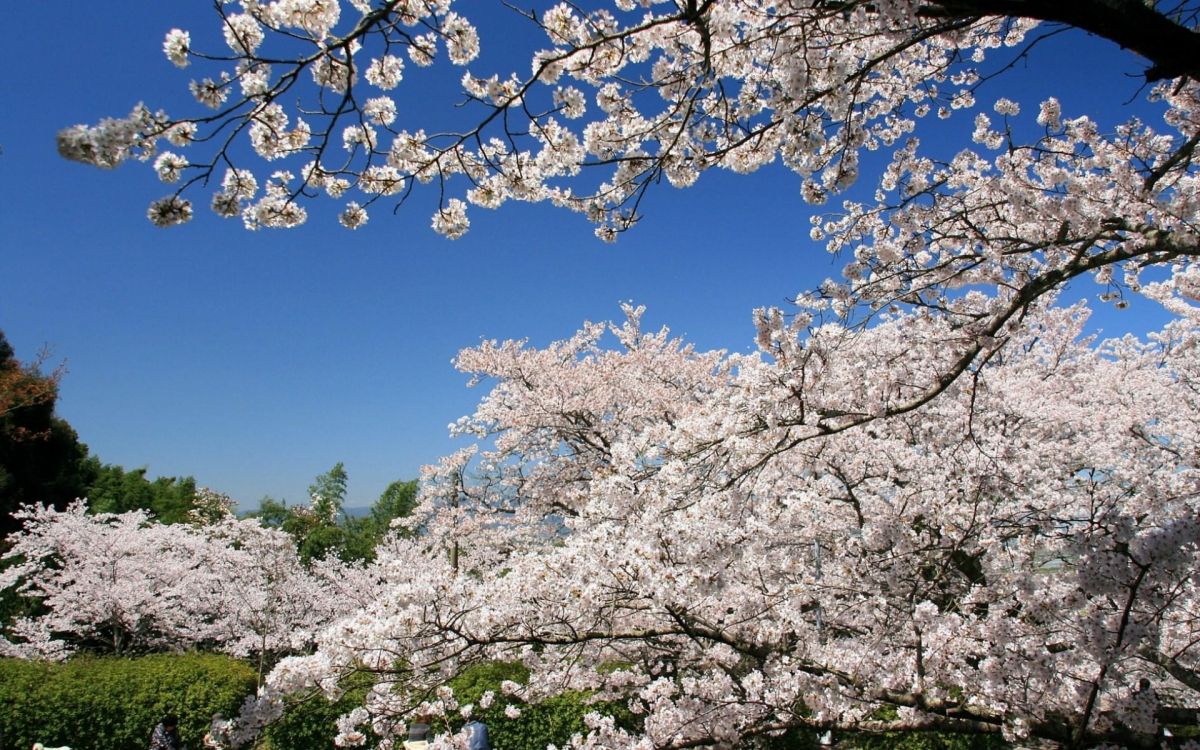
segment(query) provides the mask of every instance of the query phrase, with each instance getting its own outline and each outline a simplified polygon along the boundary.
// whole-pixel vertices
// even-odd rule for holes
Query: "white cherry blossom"
[[[452,239],[469,230],[467,204],[491,209],[515,199],[576,211],[607,241],[636,225],[648,190],[692,186],[713,168],[749,175],[777,163],[796,175],[798,199],[812,206],[810,237],[843,260],[841,276],[798,294],[795,307],[754,311],[756,353],[698,352],[666,331],[644,332],[637,307],[618,325],[585,324],[573,338],[538,349],[519,342],[486,342],[459,355],[457,366],[493,387],[452,432],[478,442],[426,470],[413,538],[393,538],[380,550],[360,607],[314,636],[315,651],[281,662],[244,714],[245,733],[277,715],[288,692],[335,690],[339,677],[362,667],[382,677],[359,714],[339,728],[345,741],[418,712],[443,715],[456,710],[444,684],[467,665],[490,659],[522,660],[532,678],[504,692],[527,701],[572,688],[624,703],[644,721],[636,734],[597,713],[573,749],[724,748],[791,728],[818,733],[937,729],[1076,748],[1105,744],[1157,745],[1163,722],[1195,723],[1200,710],[1198,590],[1200,258],[1200,66],[1195,3],[1090,1],[999,3],[988,0],[697,0],[542,4],[526,18],[544,31],[546,49],[530,50],[521,71],[474,69],[488,37],[467,20],[473,8],[447,0],[281,0],[216,5],[229,54],[204,54],[180,31],[163,43],[170,61],[196,65],[198,111],[172,117],[146,109],[59,133],[60,154],[106,168],[136,158],[173,177],[174,154],[156,159],[161,138],[184,150],[190,181],[149,211],[162,226],[191,218],[186,194],[235,163],[238,177],[213,198],[213,208],[253,229],[302,225],[309,200],[337,199],[349,228],[365,221],[365,206],[344,203],[348,189],[396,202],[436,181],[435,231]],[[1135,109],[1111,122],[1048,97],[1039,104],[1003,87],[1013,65],[1033,64],[1028,46],[1058,43],[1054,24],[1077,28],[1125,48],[1145,80]],[[1172,320],[1141,339],[1089,340],[1086,305],[1057,306],[1057,294],[1074,280],[1101,286],[1100,303],[1122,306],[1132,294],[1162,305]],[[461,65],[462,127],[428,123],[378,97],[443,62]],[[970,141],[943,144],[940,119],[961,120]],[[241,149],[216,133],[237,133],[268,166],[240,163]],[[22,644],[52,652],[53,639],[24,622]],[[1122,105],[1132,92],[1099,84],[1096,95]]]

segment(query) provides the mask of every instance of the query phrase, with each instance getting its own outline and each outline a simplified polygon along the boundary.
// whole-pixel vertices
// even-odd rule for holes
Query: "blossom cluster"
[[[16,624],[5,652],[59,658],[72,643],[109,639],[117,649],[214,646],[228,652],[285,655],[238,717],[237,736],[247,739],[276,717],[290,694],[317,691],[339,698],[346,675],[364,669],[379,682],[339,725],[339,744],[350,746],[370,734],[395,745],[410,717],[466,715],[445,683],[479,661],[522,661],[531,676],[479,701],[503,701],[505,716],[518,717],[524,705],[572,688],[627,706],[641,721],[638,733],[597,712],[571,747],[726,746],[787,727],[825,731],[959,726],[964,717],[1016,741],[1062,738],[1064,722],[1094,739],[1157,733],[1162,721],[1198,699],[1186,676],[1200,670],[1200,596],[1195,575],[1200,547],[1200,288],[1193,273],[1152,289],[1178,313],[1159,333],[1097,342],[1085,335],[1089,310],[1039,302],[969,377],[957,380],[915,409],[929,371],[952,366],[960,349],[974,345],[949,318],[918,311],[892,314],[865,330],[759,312],[759,353],[699,352],[665,330],[645,330],[642,308],[626,305],[624,323],[585,325],[575,336],[539,349],[522,342],[487,342],[459,354],[456,366],[494,387],[452,430],[479,443],[425,470],[420,506],[404,523],[422,533],[389,537],[366,568],[326,561],[305,571],[287,535],[227,516],[227,503],[214,495],[201,525],[160,526],[141,513],[89,516],[83,507],[25,509],[0,584],[42,599],[47,614]],[[880,708],[894,708],[897,720],[880,721]]]
[[[1095,342],[1086,337],[1087,307],[1040,305],[970,379],[957,381],[919,409],[904,408],[920,391],[923,371],[949,365],[964,343],[953,322],[921,312],[897,314],[864,331],[826,323],[787,337],[765,315],[765,350],[756,354],[700,353],[663,330],[643,330],[641,308],[627,307],[623,324],[588,324],[573,337],[540,349],[518,342],[487,342],[459,354],[458,367],[494,385],[475,411],[451,428],[480,442],[426,470],[421,505],[409,522],[423,534],[387,543],[374,564],[382,585],[368,607],[325,630],[313,655],[294,658],[269,679],[264,701],[323,684],[363,666],[381,681],[341,732],[346,743],[370,729],[386,739],[404,718],[462,709],[438,689],[467,665],[484,660],[520,660],[531,670],[528,684],[505,683],[504,694],[530,702],[571,688],[626,705],[642,722],[636,734],[597,712],[574,748],[727,746],[786,727],[854,731],[920,726],[952,729],[965,719],[1017,741],[1069,741],[1061,726],[1082,726],[1086,737],[1154,736],[1164,711],[1195,704],[1195,689],[1177,677],[1200,669],[1200,597],[1194,573],[1200,561],[1200,358],[1200,289],[1188,288],[1186,313],[1147,338]],[[883,706],[899,712],[895,722],[877,719]]]
[[[395,2],[381,7],[347,0],[243,1],[218,5],[225,52],[198,51],[191,32],[172,28],[163,42],[164,55],[177,67],[205,66],[188,87],[209,112],[173,119],[140,106],[128,117],[62,131],[59,150],[67,157],[111,168],[128,158],[153,159],[158,176],[177,190],[152,204],[148,218],[161,227],[188,222],[195,213],[186,193],[234,171],[242,184],[277,185],[259,197],[223,184],[209,202],[217,216],[241,217],[247,229],[297,227],[308,221],[308,202],[322,195],[343,202],[336,219],[351,230],[364,224],[377,201],[403,201],[419,184],[442,183],[431,228],[450,239],[468,232],[472,208],[498,208],[508,201],[545,202],[583,214],[606,241],[635,224],[643,193],[663,177],[675,187],[691,186],[709,168],[748,173],[779,161],[799,177],[801,199],[820,207],[861,180],[861,163],[872,152],[891,155],[876,184],[874,201],[847,201],[813,217],[812,237],[846,259],[843,278],[820,290],[824,301],[835,313],[885,309],[892,303],[951,306],[963,320],[982,317],[980,335],[996,336],[1025,283],[1090,273],[1119,307],[1143,288],[1143,267],[1171,261],[1172,272],[1185,270],[1197,251],[1197,176],[1191,156],[1200,119],[1200,88],[1188,77],[1147,87],[1150,110],[1162,115],[1159,126],[1135,117],[1106,128],[1087,116],[1072,116],[1053,98],[1026,107],[1009,97],[982,101],[976,91],[992,66],[1000,74],[1037,27],[1037,18],[968,14],[950,23],[906,0],[828,4],[723,0],[706,4],[694,19],[682,4],[617,2],[588,12],[563,2],[531,15],[551,46],[533,53],[529,74],[463,72],[465,126],[450,134],[404,126],[394,93],[412,67],[428,67],[443,52],[452,65],[470,67],[480,55],[480,32],[451,0]],[[953,116],[973,112],[973,145],[950,156],[921,146],[925,118]],[[960,306],[956,290],[996,284],[1019,290]],[[256,156],[283,167],[256,169],[220,132],[246,139]],[[158,152],[161,138],[192,153]],[[295,175],[285,186],[272,175]]]
[[[262,527],[256,520],[238,520],[231,515],[232,500],[217,492],[201,489],[193,524],[154,524],[143,511],[114,514],[89,514],[83,500],[62,511],[36,505],[17,512],[24,528],[9,539],[0,587],[40,601],[45,614],[20,620],[12,630],[12,638],[0,640],[4,655],[60,659],[79,646],[97,645],[117,653],[207,647],[235,655],[292,653],[310,646],[323,626],[371,596],[371,586],[355,567],[333,559],[321,561],[309,569],[302,566],[293,539],[281,530]]]
[[[381,677],[361,708],[338,724],[343,745],[372,733],[393,745],[405,717],[458,710],[444,683],[471,662],[521,660],[532,677],[504,692],[531,701],[570,688],[620,702],[641,719],[636,733],[597,712],[572,750],[729,746],[788,729],[872,731],[909,727],[1001,732],[1012,742],[1102,743],[1132,735],[1152,746],[1162,720],[1197,708],[1200,631],[1196,570],[1200,551],[1200,174],[1200,71],[1164,37],[1161,50],[1125,36],[1126,26],[1058,16],[1060,3],[1015,3],[1027,16],[1002,16],[974,1],[852,0],[560,3],[528,15],[548,40],[524,73],[465,70],[459,80],[469,122],[457,130],[412,123],[393,92],[439,59],[473,66],[482,35],[450,0],[244,0],[217,4],[228,54],[203,54],[187,30],[169,31],[162,48],[172,65],[206,67],[189,84],[201,113],[174,119],[140,106],[127,118],[62,131],[62,155],[103,167],[144,159],[175,192],[151,205],[150,220],[165,227],[193,218],[186,192],[220,180],[211,208],[251,229],[300,226],[318,197],[339,201],[343,226],[362,227],[374,204],[437,183],[432,229],[453,239],[470,230],[470,211],[517,201],[546,203],[582,214],[607,241],[635,224],[645,192],[662,181],[686,188],[712,168],[747,174],[778,163],[796,175],[801,200],[817,207],[809,236],[843,259],[842,275],[796,297],[797,308],[755,310],[755,353],[698,352],[666,331],[644,331],[641,309],[627,305],[621,324],[586,323],[574,337],[542,348],[491,340],[459,354],[456,366],[494,387],[451,432],[478,441],[426,470],[412,537],[390,539],[363,578],[364,604],[301,634],[313,652],[282,661],[246,713],[245,728],[271,720],[288,693],[319,689],[333,696],[343,675],[361,668]],[[982,84],[1021,60],[1040,20],[1074,22],[1148,58],[1144,107],[1115,126],[1047,99],[983,98]],[[1091,280],[1119,308],[1135,293],[1161,305],[1173,319],[1147,337],[1097,341],[1087,336],[1087,305],[1057,306],[1058,293],[1074,279]],[[1115,11],[1193,37],[1196,15],[1155,3],[1124,3]],[[295,610],[284,601],[259,600],[236,626],[261,637]],[[24,647],[54,653],[56,634],[83,624],[22,622]],[[114,614],[143,606],[135,601],[90,617],[133,633],[173,632],[169,615],[153,614],[149,631]],[[936,144],[936,122],[966,115],[970,144]],[[870,164],[882,164],[871,192],[845,199]],[[33,547],[29,560],[68,559],[56,546]],[[49,576],[39,593],[50,603],[67,590]],[[138,519],[103,519],[107,528],[141,527]],[[270,168],[244,165],[250,151]]]

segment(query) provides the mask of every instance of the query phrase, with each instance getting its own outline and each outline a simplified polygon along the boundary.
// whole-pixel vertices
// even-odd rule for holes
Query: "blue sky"
[[[749,350],[753,339],[751,309],[778,303],[838,272],[839,264],[808,239],[808,211],[799,199],[799,179],[778,168],[747,177],[710,173],[692,190],[658,189],[644,207],[646,219],[615,245],[601,244],[583,218],[544,206],[509,205],[497,212],[473,209],[471,233],[454,243],[429,230],[430,203],[420,198],[394,216],[377,208],[367,226],[352,233],[321,217],[298,230],[252,233],[201,208],[192,224],[157,230],[144,217],[149,201],[167,192],[145,165],[133,164],[108,172],[60,160],[53,137],[62,126],[125,114],[141,99],[153,108],[179,103],[192,70],[178,71],[160,53],[164,32],[177,25],[202,36],[216,32],[210,2],[128,0],[117,13],[109,3],[18,3],[8,9],[10,40],[0,48],[7,94],[0,125],[0,327],[24,360],[44,345],[68,365],[58,409],[100,459],[129,467],[148,466],[151,475],[190,475],[252,507],[263,495],[303,503],[312,477],[343,460],[350,475],[349,505],[369,505],[393,479],[415,477],[419,467],[458,447],[447,437],[447,424],[470,411],[484,390],[469,390],[449,361],[458,350],[486,338],[523,338],[540,345],[571,334],[582,321],[615,318],[624,299],[647,305],[646,325],[667,325],[702,348]],[[1137,61],[1073,33],[1034,58],[1037,69],[1021,70],[980,97],[988,102],[1004,94],[1030,104],[1053,92],[1068,111],[1118,112],[1137,93]],[[1099,322],[1109,333],[1143,329],[1158,313],[1143,304],[1121,314],[1105,313]],[[411,107],[462,71],[446,67],[400,104]],[[482,27],[485,54],[498,55],[495,28]],[[504,33],[522,30],[519,20],[505,19]],[[488,71],[488,56],[472,72]]]

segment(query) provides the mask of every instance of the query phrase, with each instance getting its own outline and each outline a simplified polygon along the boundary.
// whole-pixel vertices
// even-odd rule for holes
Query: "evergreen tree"
[[[87,491],[90,511],[98,513],[106,512],[120,513],[138,509],[150,511],[156,520],[166,523],[177,523],[189,520],[189,513],[194,507],[197,489],[194,477],[158,477],[152,481],[147,478],[147,466],[126,471],[122,466],[107,464],[101,465],[98,459],[93,458],[89,460],[95,468],[96,478]]]
[[[95,466],[87,460],[87,449],[69,424],[55,415],[59,379],[64,371],[60,368],[46,376],[39,369],[43,356],[30,365],[20,362],[4,335],[0,331],[0,536],[6,536],[18,527],[10,514],[22,504],[45,503],[62,509],[73,499],[83,496],[95,477]]]

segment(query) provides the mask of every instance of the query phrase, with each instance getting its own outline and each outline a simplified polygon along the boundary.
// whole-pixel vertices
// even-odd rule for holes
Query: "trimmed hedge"
[[[151,730],[166,712],[179,714],[182,739],[190,747],[199,749],[213,712],[235,716],[243,700],[255,691],[256,675],[250,665],[219,654],[151,655],[137,658],[81,657],[59,664],[0,658],[0,750],[23,750],[38,741],[49,746],[69,745],[75,750],[145,750]],[[486,722],[495,750],[544,750],[548,745],[563,746],[573,734],[587,732],[582,718],[592,710],[613,715],[620,725],[636,731],[638,719],[620,704],[590,703],[586,692],[567,692],[532,705],[501,696],[500,685],[505,679],[524,684],[530,675],[520,663],[494,662],[472,666],[451,682],[460,705],[475,704],[474,717]],[[293,704],[264,733],[265,746],[273,750],[334,750],[335,718],[360,705],[367,689],[365,677],[334,704],[315,698]],[[997,750],[1006,746],[999,737],[927,733],[840,736],[839,746],[856,750]],[[815,733],[797,730],[778,737],[763,737],[747,742],[747,750],[818,750]],[[479,709],[479,700],[487,690],[496,692],[495,702],[487,709]],[[503,708],[513,702],[522,712],[516,720],[505,717]]]
[[[471,666],[450,682],[459,705],[474,704],[473,717],[487,723],[490,741],[495,750],[546,750],[547,745],[562,747],[573,734],[587,732],[583,717],[589,712],[598,711],[616,716],[619,724],[629,727],[633,716],[616,705],[589,703],[587,693],[570,691],[535,704],[527,704],[503,696],[499,690],[504,679],[524,683],[529,677],[528,670],[520,663],[492,662]],[[318,696],[288,705],[282,718],[272,723],[265,731],[266,746],[272,750],[335,750],[336,718],[360,706],[369,686],[364,676],[362,684],[350,686],[340,700],[331,704]],[[495,692],[495,703],[487,709],[479,708],[478,701],[486,691]],[[517,719],[508,719],[503,708],[511,702],[522,711]],[[465,721],[457,718],[449,729],[458,731]],[[434,731],[440,733],[447,727],[435,726]]]
[[[49,746],[69,745],[75,750],[145,750],[153,727],[166,712],[179,714],[181,739],[191,747],[200,747],[214,712],[235,716],[246,696],[255,693],[256,673],[248,664],[221,655],[192,654],[184,655],[157,655],[134,658],[100,657],[76,657],[62,664],[0,658],[0,750],[23,750],[38,741]]]
[[[319,696],[297,701],[287,706],[282,717],[268,725],[263,733],[264,746],[269,750],[338,750],[333,741],[337,733],[336,721],[338,717],[349,712],[362,704],[369,687],[368,679],[361,678],[362,685],[348,687],[342,697],[336,702],[330,702]]]
[[[925,732],[912,731],[887,733],[873,736],[862,735],[848,737],[839,743],[839,747],[855,750],[999,750],[1010,747],[999,734],[957,734],[931,731]]]
[[[1011,746],[998,734],[958,734],[949,732],[929,731],[909,731],[905,732],[888,732],[875,735],[861,734],[850,734],[839,737],[839,747],[855,750],[1002,750]],[[876,719],[891,720],[898,718],[899,714],[897,708],[891,706],[878,709],[875,713]]]
[[[493,662],[468,668],[450,683],[459,705],[474,704],[473,717],[487,724],[490,741],[495,750],[545,750],[548,745],[563,746],[573,734],[587,734],[584,716],[594,711],[614,717],[618,725],[635,731],[637,719],[621,704],[590,701],[590,696],[586,692],[568,691],[535,704],[524,704],[501,694],[500,686],[505,679],[524,684],[529,678],[528,670],[521,663]],[[487,690],[495,693],[494,703],[487,709],[479,708],[479,700]],[[517,719],[508,719],[503,710],[510,702],[522,711]],[[463,722],[456,722],[453,728],[458,730]]]

